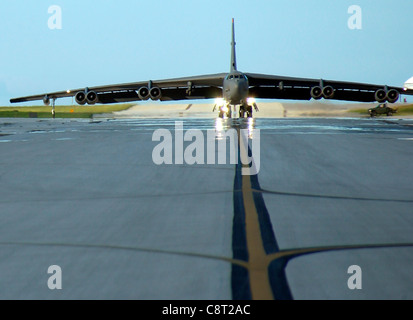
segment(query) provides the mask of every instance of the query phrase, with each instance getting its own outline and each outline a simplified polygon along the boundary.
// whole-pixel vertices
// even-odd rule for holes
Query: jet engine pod
[[[78,92],[75,96],[75,101],[80,105],[85,105],[87,101],[86,93],[82,91]]]
[[[44,105],[49,106],[50,104],[50,98],[46,95],[43,99],[43,101]]]
[[[399,92],[397,90],[393,89],[387,92],[387,101],[391,103],[396,103],[399,98]]]
[[[313,98],[317,100],[321,99],[323,94],[323,91],[321,87],[317,86],[311,89],[311,94],[312,98]]]
[[[329,99],[333,98],[334,94],[334,88],[330,86],[327,86],[323,88],[323,94],[324,98]]]
[[[86,100],[89,105],[94,105],[98,100],[98,96],[96,92],[92,91],[88,92],[86,96]]]
[[[384,89],[380,89],[376,91],[375,96],[376,101],[380,103],[385,102],[387,98],[387,94],[385,90]]]
[[[150,89],[150,96],[152,100],[159,100],[161,97],[161,89],[157,87],[154,87]]]
[[[141,87],[138,91],[137,93],[140,100],[148,100],[150,96],[149,89],[146,87]]]

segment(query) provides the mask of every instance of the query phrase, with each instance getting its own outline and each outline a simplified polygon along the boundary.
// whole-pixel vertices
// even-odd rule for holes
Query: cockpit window
[[[247,80],[247,77],[244,75],[236,74],[234,75],[228,75],[226,79],[228,80],[237,79],[243,79]]]

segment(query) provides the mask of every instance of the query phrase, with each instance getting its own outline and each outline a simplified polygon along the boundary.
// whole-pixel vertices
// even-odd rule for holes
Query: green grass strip
[[[55,106],[55,118],[92,118],[96,114],[100,114],[109,113],[126,110],[135,105],[136,104],[116,104],[112,105],[105,105],[83,106],[75,105],[77,106]],[[0,107],[0,118],[52,118],[52,106],[32,106],[16,107]]]

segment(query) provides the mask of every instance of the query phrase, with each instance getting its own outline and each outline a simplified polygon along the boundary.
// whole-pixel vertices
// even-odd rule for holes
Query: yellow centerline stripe
[[[274,300],[274,298],[270,283],[268,268],[271,261],[270,257],[266,254],[262,238],[258,215],[258,214],[253,196],[253,191],[251,184],[251,180],[250,176],[241,175],[242,183],[242,193],[245,215],[245,227],[247,247],[249,257],[247,265],[247,268],[249,272],[249,278],[251,294],[253,300]],[[237,127],[238,138],[238,142],[241,159],[243,155],[245,160],[248,155],[248,142],[241,138],[240,129]],[[248,168],[249,164],[242,164],[242,168]]]
[[[248,265],[250,284],[251,294],[253,300],[274,300],[269,278],[268,268],[271,261],[270,257],[266,253],[262,239],[258,215],[253,197],[253,191],[251,187],[251,183],[250,176],[242,176],[242,191],[244,204],[246,228],[246,235],[249,258]]]

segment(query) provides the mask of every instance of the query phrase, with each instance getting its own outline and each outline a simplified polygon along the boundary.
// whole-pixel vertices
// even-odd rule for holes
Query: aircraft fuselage
[[[238,71],[234,71],[229,74],[224,80],[223,85],[223,97],[226,102],[231,105],[246,105],[249,91],[249,84],[248,79],[245,75]]]

